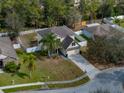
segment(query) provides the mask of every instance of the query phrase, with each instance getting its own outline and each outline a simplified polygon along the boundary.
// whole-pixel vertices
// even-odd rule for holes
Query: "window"
[[[73,41],[72,46],[75,46],[75,42],[74,43]]]

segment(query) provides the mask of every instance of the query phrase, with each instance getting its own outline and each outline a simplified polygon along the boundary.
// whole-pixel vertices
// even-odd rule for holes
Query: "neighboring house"
[[[55,34],[57,37],[58,38],[59,38],[62,44],[62,49],[60,50],[66,57],[66,55],[70,55],[79,53],[80,47],[81,46],[77,45],[79,44],[74,41],[75,39],[75,34],[71,29],[66,26],[58,26],[60,27],[55,27],[47,28],[37,32],[38,36],[37,34],[38,38],[38,41],[40,41],[43,37],[44,36],[48,33],[50,32]]]
[[[14,49],[10,39],[8,38],[10,37],[0,37],[0,68],[1,68],[7,63],[5,62],[13,61],[17,61],[18,57],[17,59],[16,51]]]
[[[86,36],[90,38],[94,38],[93,39],[97,36],[100,37],[107,36],[111,36],[110,32],[111,34],[114,30],[115,31],[117,30],[115,29],[109,25],[107,24],[102,24],[100,25],[96,25],[88,27],[86,26],[83,30],[82,28],[82,33]]]

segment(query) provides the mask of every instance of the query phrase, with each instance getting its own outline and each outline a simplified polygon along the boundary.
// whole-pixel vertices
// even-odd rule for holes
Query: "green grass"
[[[36,67],[34,71],[33,70],[31,78],[27,77],[25,78],[21,78],[15,75],[16,76],[11,76],[10,74],[6,73],[1,73],[0,76],[0,87],[3,86],[13,85],[12,84],[12,80],[14,80],[15,84],[23,84],[27,83],[40,82],[55,81],[72,80],[85,74],[84,73],[80,68],[79,68],[72,62],[70,60],[66,60],[60,57],[50,58],[44,57],[38,54],[34,54],[37,56],[36,65]],[[69,84],[64,84],[58,85],[60,84],[54,85],[49,85],[50,88],[58,88],[71,87],[79,85],[86,83],[90,79],[87,77],[83,79],[73,83]],[[8,89],[4,90],[5,92],[5,93],[18,91],[23,90],[41,89],[43,87],[41,86],[30,86],[28,87],[24,87]],[[25,72],[23,73],[29,74],[29,72],[26,66],[28,65],[26,64],[22,64],[20,71],[21,72]],[[21,52],[21,50],[17,51],[18,55],[19,53],[19,57],[20,59]]]
[[[86,83],[90,80],[88,76],[76,82],[65,84],[60,84],[48,85],[50,89],[51,88],[62,88],[75,87]]]
[[[35,86],[31,86],[23,87],[16,88],[6,89],[3,90],[4,92],[5,93],[15,92],[18,91],[31,90],[37,90],[43,87],[39,85]]]
[[[12,85],[12,80],[16,81],[15,82],[15,84],[19,84],[30,83],[37,82],[42,81],[40,82],[49,81],[56,81],[67,80],[71,80],[83,75],[85,73],[80,69],[76,66],[76,65],[71,62],[69,61],[71,60],[65,60],[60,57],[58,58],[53,59],[52,57],[51,59],[44,57],[41,57],[37,58],[36,64],[36,68],[32,73],[32,74],[31,78],[26,77],[25,79],[24,77],[24,79],[17,76],[11,76],[10,74],[6,73],[4,73],[0,74],[0,86],[3,86]],[[25,72],[23,73],[29,74],[29,72],[26,66],[26,64],[23,64],[21,67],[20,73],[21,72]]]

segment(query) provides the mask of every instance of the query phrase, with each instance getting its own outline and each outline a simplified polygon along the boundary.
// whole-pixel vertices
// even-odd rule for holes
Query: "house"
[[[98,37],[110,36],[111,34],[110,33],[114,31],[116,31],[116,29],[115,29],[111,26],[108,24],[100,24],[102,25],[98,25],[86,26],[86,27],[82,29],[82,34],[88,37],[93,39],[97,36]]]
[[[77,42],[73,41],[75,40],[70,37],[71,36],[66,36],[64,40],[62,42],[62,47],[61,52],[66,56],[73,55],[74,54],[78,54],[80,51],[80,46]]]
[[[45,36],[46,34],[51,32],[52,33],[56,35],[57,37],[58,38],[59,38],[62,44],[62,49],[60,50],[65,56],[69,55],[78,54],[80,50],[80,45],[76,42],[75,41],[75,34],[71,29],[66,26],[57,26],[59,27],[54,27],[43,29],[37,32],[38,40],[39,41],[43,38],[44,34]]]
[[[79,42],[78,42],[74,39],[78,37],[75,36],[77,36],[71,29],[66,26],[54,26],[56,27],[47,28],[39,29],[32,32],[28,31],[26,33],[20,34],[19,38],[18,36],[18,41],[22,48],[28,53],[30,53],[41,50],[42,44],[39,44],[39,42],[43,37],[44,36],[49,33],[52,33],[56,35],[58,39],[60,39],[62,46],[62,47],[63,48],[59,49],[61,53],[65,55],[65,56],[74,54],[78,54],[80,50],[80,46],[83,47],[81,46],[86,46],[87,44],[88,43],[84,40],[82,40]]]
[[[16,51],[14,49],[10,39],[8,38],[10,37],[0,37],[0,68],[2,68],[7,62],[12,61],[17,61],[18,57],[17,59]]]

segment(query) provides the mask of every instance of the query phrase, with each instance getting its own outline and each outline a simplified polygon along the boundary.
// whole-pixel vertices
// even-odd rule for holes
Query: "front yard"
[[[42,81],[40,82],[45,81],[53,81],[64,80],[68,80],[75,79],[75,78],[80,76],[84,74],[77,66],[68,60],[65,60],[60,57],[56,59],[50,58],[52,59],[44,58],[46,57],[39,59],[37,59],[36,64],[36,68],[32,73],[32,74],[31,78],[27,78],[23,79],[19,77],[15,76],[12,77],[11,75],[6,73],[0,74],[0,86],[12,85],[11,84],[13,79],[15,81],[15,85],[16,84],[28,83]],[[23,64],[20,71],[23,72],[27,73],[28,75],[29,71],[26,69],[25,64]]]
[[[5,73],[0,74],[0,86],[5,86],[12,85],[13,80],[14,82],[14,84],[21,84],[37,82],[44,82],[53,81],[57,81],[72,80],[77,78],[83,75],[84,75],[84,71],[83,73],[82,70],[78,68],[75,64],[70,61],[70,60],[62,58],[63,57],[57,57],[47,58],[49,57],[39,55],[39,52],[38,54],[34,54],[36,57],[36,64],[35,69],[32,73],[31,78],[27,77],[23,78],[18,77],[17,75],[13,76],[9,75],[11,74]],[[89,81],[89,79],[90,78],[86,77],[85,78],[75,82],[68,84],[49,85],[50,88],[59,88],[70,87],[80,85],[85,83]],[[12,92],[20,90],[38,89],[42,88],[42,86],[34,86],[33,88],[31,87],[26,87],[10,89],[4,90],[5,92],[6,90],[6,93],[10,92],[8,91]],[[25,67],[27,67],[27,64],[22,64],[20,71],[21,72],[25,72],[23,73],[29,74],[29,70]],[[21,61],[21,58],[19,54],[20,59]]]

